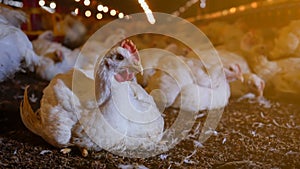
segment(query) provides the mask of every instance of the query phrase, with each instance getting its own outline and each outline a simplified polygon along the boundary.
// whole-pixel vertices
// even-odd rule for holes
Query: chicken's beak
[[[237,79],[241,81],[243,84],[244,80],[243,74],[239,74],[237,77]]]
[[[129,68],[132,72],[141,73],[143,76],[143,68],[141,64],[141,62],[137,61],[133,62],[132,63],[132,64],[130,68]]]

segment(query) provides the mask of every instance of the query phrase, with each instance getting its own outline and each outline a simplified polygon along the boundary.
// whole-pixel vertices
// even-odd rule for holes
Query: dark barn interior
[[[119,168],[123,169],[172,168],[300,168],[300,0],[126,0],[0,0],[0,168]]]

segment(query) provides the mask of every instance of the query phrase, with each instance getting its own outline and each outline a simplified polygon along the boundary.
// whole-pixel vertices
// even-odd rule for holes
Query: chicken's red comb
[[[134,58],[134,60],[139,61],[140,59],[138,54],[137,49],[135,45],[131,40],[127,39],[123,40],[121,43],[121,47],[128,50],[132,55]]]
[[[126,39],[121,42],[121,47],[126,49],[131,53],[135,53],[137,51],[136,47],[132,41],[128,39]]]

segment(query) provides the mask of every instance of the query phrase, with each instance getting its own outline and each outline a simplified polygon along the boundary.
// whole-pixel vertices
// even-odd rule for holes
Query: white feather
[[[0,12],[0,31],[1,29],[0,36],[0,53],[1,57],[0,72],[0,82],[1,82],[14,75],[15,73],[24,68],[28,68],[31,71],[33,71],[35,66],[39,65],[39,59],[33,50],[32,45],[25,33],[18,28],[12,25],[8,20],[9,18],[2,17]],[[24,64],[20,63],[24,60]],[[2,10],[3,10],[1,6],[0,8]]]

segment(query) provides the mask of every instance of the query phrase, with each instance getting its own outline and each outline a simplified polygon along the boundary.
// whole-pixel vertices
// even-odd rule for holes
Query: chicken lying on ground
[[[247,38],[242,38],[241,44],[244,46],[248,46],[248,50],[244,50],[244,55],[248,62],[253,72],[255,73],[264,80],[266,85],[265,88],[266,97],[276,99],[276,100],[287,101],[287,100],[292,101],[298,100],[300,95],[300,79],[299,81],[300,73],[300,58],[296,57],[289,57],[271,61],[268,59],[268,55],[263,54],[257,49],[264,48],[264,44],[258,43],[253,43],[249,44],[249,37],[256,38],[256,34],[250,34],[252,35],[246,34]]]
[[[54,25],[55,29],[58,30],[59,33],[57,34],[61,34],[65,37],[64,38],[62,43],[69,48],[74,49],[78,47],[84,43],[85,41],[85,37],[87,32],[87,28],[86,27],[79,19],[75,17],[70,15],[66,15],[60,20],[56,22],[56,25]],[[46,18],[44,19],[49,19],[47,18]]]
[[[244,33],[244,30],[238,25],[239,23],[238,22],[234,23],[230,23],[219,21],[214,21],[216,22],[212,22],[207,25],[202,27],[203,33],[208,37],[215,47],[219,47],[221,46],[226,49],[232,51],[240,50],[237,48],[239,48],[238,43],[239,45],[240,40]]]
[[[148,62],[142,62],[146,70],[144,71],[145,77],[142,79],[138,79],[143,85],[148,92],[152,94],[157,104],[162,109],[168,107],[181,108],[182,110],[195,112],[203,110],[208,110],[221,108],[227,105],[230,94],[229,85],[227,80],[232,81],[241,78],[241,71],[238,65],[234,64],[228,69],[222,70],[221,64],[209,65],[204,65],[199,59],[189,58],[173,55],[167,51],[154,49],[150,49],[141,51],[142,58],[146,58],[150,55],[155,56],[150,59],[144,59]],[[225,70],[226,77],[223,75]]]
[[[274,42],[274,47],[271,51],[269,56],[268,57],[269,59],[274,60],[291,57],[300,57],[300,30],[299,32],[300,26],[300,20],[294,20],[288,25],[284,27],[278,31],[278,35]]]
[[[237,54],[223,50],[218,50],[219,55],[223,65],[225,68],[229,69],[232,64],[237,64],[240,66],[243,78],[243,81],[235,81],[231,83],[230,82],[231,96],[236,97],[241,97],[249,93],[251,93],[255,95],[258,99],[263,96],[263,92],[264,90],[265,84],[264,80],[259,77],[259,76],[252,72],[246,60],[241,56]]]
[[[264,80],[259,77],[251,71],[246,60],[241,56],[235,53],[229,52],[226,50],[217,48],[217,51],[220,57],[221,61],[223,65],[226,69],[225,70],[228,74],[229,72],[227,70],[237,68],[234,64],[238,64],[241,69],[240,71],[244,74],[242,76],[244,80],[243,81],[239,80],[233,80],[230,84],[230,86],[231,96],[236,97],[240,97],[245,95],[249,93],[254,94],[257,98],[263,96],[264,86],[265,85]],[[164,49],[176,54],[181,53],[188,58],[197,58],[199,57],[195,55],[195,53],[184,48],[181,48],[175,44],[171,44],[171,45]],[[144,64],[146,65],[155,64],[155,59],[156,59],[160,57],[156,57],[147,63]],[[206,58],[206,60],[210,60],[210,62],[213,62],[215,58],[211,57],[212,58]],[[150,75],[150,70],[146,70],[149,72],[145,73],[144,78],[146,78],[145,75]],[[206,55],[210,56],[209,53],[213,51],[208,50]],[[145,59],[143,59],[143,64],[145,61]],[[156,54],[156,56],[159,56],[159,54]],[[229,81],[231,81],[229,76]],[[206,56],[201,56],[204,57]]]
[[[95,71],[95,80],[88,78],[85,74],[80,71],[75,69],[65,74],[57,75],[44,90],[44,94],[41,103],[41,107],[35,114],[29,103],[26,89],[24,95],[24,100],[20,107],[22,120],[26,127],[36,134],[40,136],[55,147],[63,148],[62,152],[66,153],[70,151],[69,146],[76,146],[81,149],[83,156],[87,156],[89,150],[99,150],[103,148],[110,151],[126,153],[127,149],[130,153],[138,148],[149,147],[161,140],[164,125],[164,121],[151,96],[147,94],[143,88],[134,81],[132,81],[136,72],[142,71],[139,54],[134,44],[130,41],[124,40],[108,52],[104,57],[99,59]]]
[[[34,53],[32,45],[25,33],[19,28],[21,24],[26,21],[26,15],[24,12],[12,9],[2,5],[0,5],[0,56],[1,60],[0,69],[0,82],[4,81],[8,78],[11,78],[17,72],[25,68],[30,69],[28,70],[33,71],[35,66],[39,65],[39,57]]]
[[[265,84],[263,80],[251,71],[246,60],[242,56],[235,53],[230,52],[225,49],[220,49],[218,46],[217,51],[220,57],[221,61],[223,65],[226,69],[227,73],[229,73],[227,70],[235,68],[234,64],[238,64],[241,69],[240,71],[244,80],[243,81],[239,80],[233,80],[235,81],[230,80],[230,76],[227,80],[232,81],[230,84],[231,96],[236,97],[240,97],[245,95],[249,93],[254,94],[257,99],[262,96],[263,96],[264,86]],[[194,52],[188,50],[183,48],[179,48],[176,44],[171,44],[166,48],[164,49],[168,50],[173,53],[185,53],[186,58],[198,58],[198,56],[196,56]],[[205,60],[211,62],[209,63],[213,63],[215,62],[215,58],[210,56],[209,52],[213,52],[209,50],[207,51],[203,51],[203,53],[206,53],[200,58],[205,58]],[[149,62],[154,64],[154,61]],[[144,62],[146,60],[143,60],[143,64]],[[207,58],[207,56],[209,57],[211,58]],[[150,73],[146,73],[146,75],[148,74]]]
[[[40,56],[41,64],[36,69],[36,73],[42,78],[49,81],[56,75],[60,73],[65,73],[74,67],[77,58],[79,54],[79,50],[72,50],[65,47],[61,44],[53,41],[54,37],[53,32],[51,31],[47,31],[43,33],[36,39],[37,40],[32,41],[33,47],[35,52]]]

